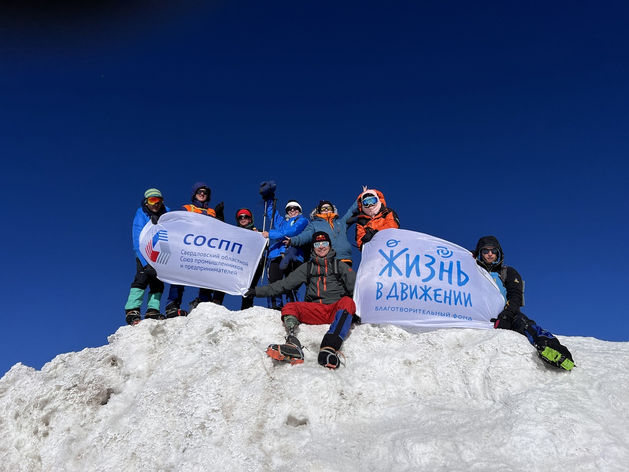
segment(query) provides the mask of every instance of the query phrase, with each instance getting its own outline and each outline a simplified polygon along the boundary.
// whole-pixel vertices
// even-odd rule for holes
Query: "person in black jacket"
[[[259,232],[257,228],[254,225],[253,213],[247,208],[240,208],[236,213],[236,218],[237,226],[246,229]],[[251,283],[250,288],[255,288],[257,285],[262,275],[264,268],[264,261],[262,258],[259,263]],[[244,310],[253,307],[254,303],[253,298],[242,297],[241,310]]]
[[[559,342],[557,338],[548,331],[544,330],[519,310],[524,305],[522,277],[515,269],[504,264],[504,253],[497,239],[493,236],[485,236],[480,238],[473,253],[478,265],[488,271],[505,297],[506,303],[502,312],[492,320],[495,329],[507,329],[515,331],[526,336],[531,344],[536,348],[541,359],[550,364],[570,371],[574,366],[573,358],[569,350]]]

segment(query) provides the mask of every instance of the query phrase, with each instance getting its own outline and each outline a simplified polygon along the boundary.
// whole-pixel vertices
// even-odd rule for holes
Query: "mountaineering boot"
[[[189,311],[191,311],[195,309],[201,302],[200,298],[196,297],[198,298],[193,299],[189,304]]]
[[[564,346],[555,338],[549,338],[545,336],[539,336],[535,344],[535,346],[541,359],[546,362],[556,367],[562,368],[568,371],[572,370],[575,365],[571,354],[568,349]]]
[[[141,320],[141,315],[139,310],[137,309],[129,309],[127,310],[126,311],[126,320],[127,324],[131,325],[135,325],[139,323]]]
[[[145,318],[146,319],[165,320],[165,316],[155,309],[150,308],[146,311],[144,319]]]
[[[268,347],[266,352],[268,356],[279,361],[284,361],[293,364],[299,364],[304,362],[303,347],[295,336],[289,334],[286,339],[286,344],[272,344]]]
[[[328,333],[324,337],[322,341],[318,358],[318,363],[323,366],[330,369],[336,369],[341,363],[339,355],[343,355],[339,350],[342,344],[343,340],[340,336]]]
[[[178,304],[174,302],[170,302],[166,307],[165,311],[167,319],[168,318],[174,318],[180,316],[187,316],[188,312],[180,309]]]

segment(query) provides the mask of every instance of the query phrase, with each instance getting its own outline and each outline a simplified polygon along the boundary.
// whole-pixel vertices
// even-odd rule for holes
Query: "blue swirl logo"
[[[396,247],[400,242],[400,240],[398,240],[391,239],[386,242],[387,247],[392,248]]]
[[[452,257],[454,253],[447,248],[448,247],[441,246],[437,246],[437,254],[443,258],[448,258]]]

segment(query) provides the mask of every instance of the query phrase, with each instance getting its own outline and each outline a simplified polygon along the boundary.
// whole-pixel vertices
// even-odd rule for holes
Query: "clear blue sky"
[[[463,1],[403,2],[258,2],[252,1],[188,2],[184,9],[172,2],[147,0],[123,9],[97,2],[88,10],[67,1],[65,10],[23,10],[15,0],[0,7],[0,130],[2,226],[2,326],[0,330],[0,375],[18,361],[38,368],[58,354],[101,345],[124,323],[124,305],[135,270],[130,225],[145,188],[158,187],[171,208],[188,203],[191,184],[202,179],[212,187],[212,203],[225,202],[228,223],[241,205],[253,208],[258,225],[263,224],[258,189],[261,180],[275,179],[281,204],[296,198],[307,211],[326,198],[345,210],[365,184],[382,191],[404,228],[431,234],[472,249],[480,236],[495,234],[505,249],[506,259],[526,280],[526,314],[556,334],[629,341],[626,268],[629,101],[628,2],[467,2]],[[236,310],[240,299],[227,296],[226,307]]]

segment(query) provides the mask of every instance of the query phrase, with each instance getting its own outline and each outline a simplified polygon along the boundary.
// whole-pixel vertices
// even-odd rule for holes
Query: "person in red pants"
[[[356,274],[349,265],[335,258],[337,254],[331,245],[330,236],[324,231],[313,233],[311,258],[309,262],[301,265],[286,278],[267,285],[249,289],[244,297],[263,297],[276,296],[299,288],[302,284],[306,284],[305,302],[289,302],[281,309],[281,317],[288,332],[285,344],[271,344],[267,350],[267,354],[276,360],[289,362],[293,364],[304,363],[303,347],[295,335],[295,330],[299,323],[312,324],[330,324],[330,328],[323,338],[317,360],[322,366],[334,369],[340,365],[339,351],[348,334],[352,321],[358,321],[355,304],[352,298],[356,278]]]

